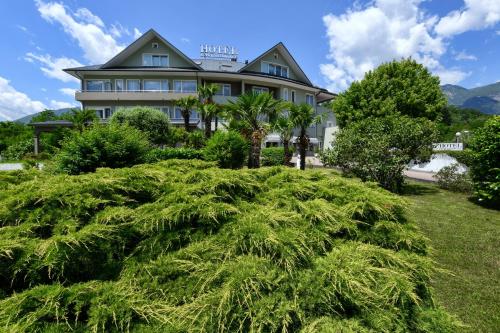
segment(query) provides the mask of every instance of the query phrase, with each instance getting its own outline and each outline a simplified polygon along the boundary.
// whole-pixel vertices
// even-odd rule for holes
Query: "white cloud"
[[[7,79],[0,77],[0,121],[5,120],[14,120],[29,114],[35,113],[43,110],[46,108],[45,104],[39,101],[33,100],[26,94],[18,91],[13,87]]]
[[[189,43],[192,41],[188,38],[184,37],[182,39],[181,37],[181,42],[185,43]]]
[[[118,43],[111,34],[106,32],[104,24],[100,18],[96,16],[87,9],[83,8],[78,9],[74,14],[70,12],[60,3],[50,2],[46,3],[41,0],[36,0],[37,7],[43,19],[49,22],[55,22],[60,23],[66,33],[76,40],[83,51],[86,59],[95,64],[106,62],[122,50],[124,46]]]
[[[438,69],[435,73],[436,74],[440,77],[441,84],[456,84],[460,82],[470,75],[472,73],[468,72],[468,73],[462,71],[458,69],[448,69],[440,68],[442,69]]]
[[[463,50],[455,54],[455,60],[467,60],[476,61],[477,59],[477,57],[471,54],[468,54]]]
[[[463,9],[453,11],[440,19],[435,28],[435,30],[439,35],[446,36],[450,36],[460,34],[467,31],[474,30],[478,30],[494,26],[496,23],[500,22],[500,0],[464,0],[465,6]]]
[[[51,100],[50,103],[51,108],[54,109],[70,108],[75,107],[75,104],[61,101]]]
[[[37,61],[43,65],[40,68],[44,74],[48,77],[53,78],[60,80],[64,82],[80,82],[76,78],[64,72],[62,69],[82,66],[82,64],[77,61],[73,59],[64,57],[58,58],[52,58],[49,54],[43,55],[39,55],[31,53],[27,53],[25,59],[27,61],[32,63]]]
[[[69,88],[60,88],[59,90],[62,94],[67,95],[73,97],[75,96],[76,90],[77,89]]]
[[[441,37],[432,34],[432,28],[437,21],[436,17],[428,16],[419,8],[420,0],[378,0],[363,8],[353,8],[341,15],[328,14],[322,18],[327,29],[327,36],[329,40],[330,50],[328,57],[333,62],[320,65],[321,72],[327,80],[329,89],[335,91],[346,89],[352,81],[361,79],[367,71],[372,70],[381,63],[397,59],[411,57],[429,68],[432,72],[445,71],[438,58],[446,52],[446,46]]]
[[[123,26],[119,23],[115,23],[117,24],[112,24],[110,29],[109,30],[112,35],[116,38],[119,38],[126,35],[126,36],[130,36],[130,32],[127,28]]]
[[[142,36],[142,33],[137,29],[139,28],[134,28],[134,38],[136,39]]]

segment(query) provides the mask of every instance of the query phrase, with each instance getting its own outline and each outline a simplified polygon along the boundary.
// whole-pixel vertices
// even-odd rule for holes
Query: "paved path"
[[[431,182],[435,182],[437,181],[433,176],[437,173],[427,172],[417,171],[409,170],[405,170],[404,173],[406,177],[419,180]]]
[[[0,163],[0,171],[20,170],[23,169],[23,167],[22,163]]]

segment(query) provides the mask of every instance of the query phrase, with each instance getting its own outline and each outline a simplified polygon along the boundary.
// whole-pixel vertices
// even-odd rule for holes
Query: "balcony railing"
[[[197,97],[198,93],[195,91],[162,90],[146,90],[142,89],[140,90],[126,90],[122,91],[110,90],[100,90],[96,91],[90,90],[76,91],[75,98],[80,101],[113,101],[124,100],[137,101],[135,100],[144,101],[148,101],[175,100],[189,95]]]

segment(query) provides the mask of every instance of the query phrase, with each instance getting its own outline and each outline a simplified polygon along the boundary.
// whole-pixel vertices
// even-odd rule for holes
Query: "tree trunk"
[[[306,158],[306,152],[309,141],[305,131],[305,129],[301,129],[301,131],[299,139],[299,143],[300,163],[300,168],[301,170],[305,170]]]
[[[289,140],[283,140],[284,152],[284,165],[286,166],[290,166],[291,164],[292,153],[291,152],[289,146]]]
[[[186,131],[190,131],[190,128],[189,124],[190,116],[189,111],[188,113],[184,113],[183,115],[184,119],[184,126]]]
[[[215,120],[215,127],[214,132],[218,130],[218,118],[216,115]]]
[[[204,123],[205,130],[205,138],[208,139],[211,137],[211,124],[212,120],[211,117],[207,116],[206,115],[204,120],[205,124]]]
[[[252,163],[252,168],[260,168],[260,158],[261,148],[262,134],[260,130],[257,130],[252,133],[251,155]]]

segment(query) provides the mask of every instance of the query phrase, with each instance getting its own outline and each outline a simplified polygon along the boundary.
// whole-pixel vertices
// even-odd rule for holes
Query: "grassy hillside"
[[[453,321],[445,312],[434,306],[429,285],[433,264],[428,258],[426,240],[405,217],[405,201],[374,186],[332,175],[330,171],[300,170],[279,167],[250,170],[221,170],[205,162],[171,160],[153,165],[144,165],[126,169],[100,169],[97,173],[75,176],[52,176],[37,172],[0,175],[0,289],[0,327],[5,331],[86,331],[179,332],[191,331],[316,332],[456,332]]]
[[[500,81],[489,85],[468,89],[455,85],[446,84],[441,87],[443,92],[447,98],[449,104],[465,108],[472,108],[480,111],[486,114],[500,114]]]
[[[468,327],[459,331],[472,332],[497,332],[500,325],[500,268],[498,259],[500,254],[499,250],[500,238],[500,212],[483,208],[468,201],[465,195],[437,189],[434,185],[413,182],[408,188],[408,197],[411,201],[411,215],[413,219],[430,240],[430,244],[432,248],[431,256],[445,272],[433,274],[432,285],[435,289],[437,302],[458,316]]]

